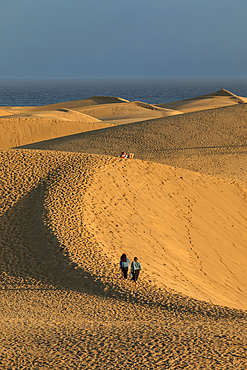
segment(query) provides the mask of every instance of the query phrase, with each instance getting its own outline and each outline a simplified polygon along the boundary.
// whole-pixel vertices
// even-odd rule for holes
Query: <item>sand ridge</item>
[[[181,369],[245,369],[247,365],[246,309],[247,293],[245,266],[247,257],[246,240],[247,165],[245,152],[246,122],[246,104],[227,91],[221,91],[210,95],[209,99],[234,99],[234,104],[224,101],[225,106],[203,110],[199,98],[197,111],[170,116],[152,117],[143,112],[165,112],[158,107],[139,102],[129,102],[119,98],[95,97],[86,100],[41,107],[4,107],[3,110],[23,118],[0,117],[1,124],[5,121],[6,135],[1,131],[2,144],[5,136],[13,146],[27,139],[34,143],[21,148],[0,150],[0,307],[1,313],[0,337],[3,344],[0,354],[0,367],[4,369],[64,369],[116,369]],[[130,280],[120,279],[119,257],[123,251],[132,259],[137,254],[143,267],[137,288]],[[87,115],[92,121],[88,122],[88,131],[66,137],[65,125],[74,125],[70,118]],[[117,156],[122,150],[135,153],[134,159],[122,159]],[[53,123],[57,120],[57,129],[52,140],[48,140]],[[101,118],[84,113],[84,109],[95,109]],[[23,133],[22,139],[17,139],[21,129]],[[16,121],[16,126],[10,124],[11,119]],[[125,113],[131,108],[129,119]],[[25,120],[31,127],[28,132]]]

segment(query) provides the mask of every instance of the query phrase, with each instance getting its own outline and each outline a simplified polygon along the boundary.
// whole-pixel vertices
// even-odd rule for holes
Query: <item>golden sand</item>
[[[237,97],[224,89],[215,93],[189,100],[156,106],[117,98],[99,97],[42,107],[0,107],[0,177],[1,181],[0,210],[0,242],[1,334],[0,369],[246,369],[247,352],[246,318],[247,300],[246,267],[247,262],[246,149],[247,109],[245,98]],[[124,251],[131,260],[137,255],[142,266],[138,287],[120,278],[119,258]],[[118,157],[121,151],[135,154],[134,159],[122,159]]]

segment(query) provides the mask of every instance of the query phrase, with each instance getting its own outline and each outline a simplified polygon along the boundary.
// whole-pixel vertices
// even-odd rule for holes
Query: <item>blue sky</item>
[[[247,23],[247,0],[241,0],[89,0],[0,0],[0,79],[15,79],[110,78],[247,78],[247,49],[246,45]]]

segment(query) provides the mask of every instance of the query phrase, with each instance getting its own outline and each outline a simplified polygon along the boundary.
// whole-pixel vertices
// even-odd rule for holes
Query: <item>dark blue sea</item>
[[[181,80],[175,80],[52,80],[44,80],[40,81],[34,80],[4,80],[0,81],[0,106],[37,106],[88,98],[95,95],[120,97],[132,101],[140,101],[151,104],[155,104],[171,102],[195,97],[217,91],[224,88],[237,95],[247,97],[247,79],[203,79],[191,80],[193,79]]]

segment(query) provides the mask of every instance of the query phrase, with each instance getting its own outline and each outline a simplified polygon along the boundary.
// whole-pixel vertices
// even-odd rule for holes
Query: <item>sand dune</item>
[[[108,123],[104,123],[85,115],[83,121],[71,121],[63,118],[55,119],[48,116],[43,117],[37,116],[25,118],[5,118],[0,121],[0,128],[1,132],[0,139],[0,147],[4,149],[12,147],[16,147],[38,141],[43,140],[66,136],[72,133],[77,133],[100,129],[110,126]]]
[[[247,98],[238,96],[224,89],[223,89],[216,92],[197,97],[170,103],[159,104],[156,106],[171,109],[178,109],[182,112],[185,113],[204,110],[207,109],[217,108],[221,107],[247,103]]]
[[[29,145],[25,148],[58,150],[111,155],[117,156],[122,150],[135,153],[135,158],[163,163],[204,173],[226,177],[232,180],[247,181],[246,172],[247,166],[246,155],[247,109],[246,103],[232,106],[162,118],[113,127],[93,132],[88,132]]]
[[[9,112],[5,109],[1,109],[0,107],[0,117],[5,116],[6,116],[13,114]]]
[[[89,98],[85,99],[78,100],[58,103],[41,106],[37,107],[38,106],[17,107],[13,106],[5,107],[3,108],[12,114],[30,112],[34,112],[37,110],[42,110],[46,111],[52,109],[52,110],[65,109],[70,109],[74,110],[81,107],[101,104],[120,103],[124,103],[129,101],[121,98],[113,97],[98,96],[94,96]]]
[[[109,258],[117,263],[118,257],[123,249],[131,256],[142,254],[143,267],[149,279],[195,298],[216,304],[225,305],[237,308],[247,309],[247,287],[245,279],[245,266],[247,262],[247,250],[245,246],[247,237],[246,221],[247,217],[245,190],[234,184],[206,176],[149,162],[132,161],[128,163],[118,160],[115,164],[97,172],[90,188],[90,193],[85,193],[84,208],[84,225],[89,229],[90,233],[96,233],[95,238]]]
[[[196,98],[178,102],[165,104],[153,105],[140,102],[130,102],[121,98],[98,96],[80,100],[54,104],[38,107],[2,107],[0,114],[0,148],[9,148],[58,137],[62,137],[82,132],[92,131],[113,125],[127,124],[165,117],[172,116],[181,115],[188,112],[201,111],[207,109],[244,104],[247,100],[247,98],[239,97],[225,90],[220,91]],[[64,121],[71,122],[69,125],[64,124]],[[41,128],[44,121],[44,129]],[[99,122],[100,120],[101,124],[94,125]]]
[[[180,112],[170,109],[160,108],[140,102],[129,102],[121,98],[93,97],[92,98],[70,102],[61,103],[38,107],[4,107],[0,112],[0,148],[10,148],[44,140],[56,138],[87,131],[95,130],[110,126],[148,120],[153,118],[181,114]]]
[[[106,121],[110,120],[121,119],[132,119],[133,122],[137,118],[142,118],[140,119],[145,120],[158,117],[162,117],[172,115],[181,114],[181,112],[170,109],[160,108],[156,107],[152,105],[139,102],[126,102],[128,103],[111,104],[97,105],[80,108],[76,109],[84,113],[101,120],[106,120]]]
[[[37,108],[35,111],[31,112],[20,113],[11,115],[11,119],[15,118],[21,120],[32,118],[42,118],[46,120],[72,121],[85,122],[100,122],[100,120],[96,119],[95,118],[79,112],[70,109],[64,108],[60,108],[62,109],[58,109],[40,110],[40,112]]]
[[[46,249],[47,237],[37,232],[38,217],[46,217],[45,225],[56,238],[58,250],[61,246],[68,251],[71,262],[90,270],[90,260],[84,261],[85,251],[85,234],[88,245],[96,245],[102,255],[106,255],[109,262],[108,271],[99,271],[103,266],[99,263],[93,274],[108,278],[109,272],[116,268],[121,251],[125,250],[129,256],[141,255],[146,279],[161,286],[170,288],[194,298],[217,304],[238,308],[247,309],[247,286],[244,278],[247,253],[245,242],[247,237],[246,222],[247,215],[245,195],[245,189],[226,181],[156,163],[134,160],[124,161],[118,158],[67,154],[62,154],[25,151],[2,151],[2,165],[9,164],[2,175],[4,182],[4,192],[2,198],[2,208],[5,212],[26,197],[31,199],[31,193],[43,192],[42,206],[43,214],[34,212],[31,219],[35,226],[33,231],[31,225],[28,232],[37,254],[41,253],[40,260],[44,257],[40,250]],[[92,173],[85,187],[85,177],[81,173]],[[10,236],[19,245],[17,231]],[[36,196],[29,207],[39,206]],[[20,165],[28,169],[20,174]],[[64,278],[64,270],[57,270],[61,274],[60,278]],[[27,263],[23,259],[22,269]],[[54,275],[54,264],[50,269]],[[9,188],[16,189],[11,194]],[[30,268],[37,268],[34,264]]]
[[[247,207],[247,174],[246,148],[247,110],[244,99],[224,90],[172,106],[159,107],[139,102],[129,102],[119,98],[98,97],[41,107],[3,107],[2,112],[10,115],[1,119],[0,151],[0,257],[1,319],[0,334],[3,348],[0,352],[0,367],[4,369],[34,368],[130,369],[245,369],[247,344],[246,328],[247,290],[245,266],[247,262]],[[142,265],[138,288],[130,280],[122,281],[119,271],[119,256],[125,251],[131,260],[137,255]],[[122,159],[117,156],[122,150],[135,153],[134,159]],[[24,147],[13,149],[8,148],[32,142]],[[216,108],[208,109],[214,103]]]
[[[169,109],[173,109],[178,110],[184,113],[199,111],[207,109],[217,108],[231,105],[247,103],[247,98],[239,97],[232,93],[224,89],[223,89],[213,93],[208,94],[194,98],[183,100],[175,102],[162,104],[158,104],[157,106]]]

